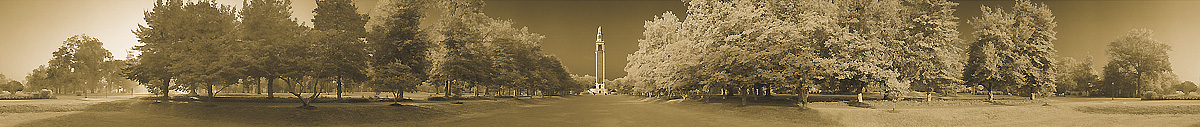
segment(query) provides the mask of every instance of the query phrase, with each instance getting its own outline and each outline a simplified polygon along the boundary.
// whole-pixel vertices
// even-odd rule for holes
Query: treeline
[[[847,94],[873,92],[883,93],[886,98],[899,99],[914,91],[950,94],[972,91],[980,91],[990,95],[995,91],[1028,96],[1071,91],[1089,91],[1106,95],[1128,89],[1109,89],[1100,83],[1093,83],[1085,89],[1070,87],[1057,92],[1055,87],[1067,80],[1077,83],[1099,81],[1085,76],[1066,76],[1081,72],[1089,72],[1091,66],[1061,70],[1054,46],[1056,21],[1048,6],[1026,0],[1017,0],[1011,10],[982,6],[983,15],[967,21],[976,29],[973,40],[961,40],[957,29],[960,19],[953,15],[958,3],[942,0],[809,0],[791,1],[769,0],[688,0],[687,18],[679,18],[672,12],[667,12],[645,23],[644,39],[639,40],[639,50],[629,56],[625,70],[629,75],[615,80],[612,87],[630,93],[653,96],[683,96],[699,94],[750,95],[768,95],[775,93],[816,93]],[[1109,47],[1109,55],[1129,58],[1113,57],[1113,64],[1125,59],[1156,62],[1124,65],[1148,65],[1166,63],[1165,52],[1170,48],[1156,41],[1135,41],[1151,43],[1153,49],[1127,49],[1139,51],[1153,51],[1154,59],[1140,60],[1148,56],[1131,55],[1147,53],[1126,53],[1125,49]],[[1149,82],[1123,78],[1131,76],[1114,76],[1104,81],[1135,81],[1127,83],[1111,83],[1107,86],[1133,86]],[[1105,71],[1136,75],[1150,75],[1163,67],[1131,69],[1139,71]],[[1129,38],[1144,39],[1136,30]],[[1130,39],[1120,39],[1109,45],[1120,45]]]
[[[824,1],[816,0],[798,1],[746,0],[722,1],[710,0],[688,0],[687,17],[680,20],[671,11],[646,23],[645,39],[639,40],[639,50],[628,57],[630,62],[625,69],[630,75],[614,82],[627,84],[620,87],[639,94],[676,96],[694,93],[719,93],[727,95],[737,94],[746,95],[768,95],[772,93],[809,93],[811,88],[833,93],[857,93],[876,91],[888,93],[889,97],[898,97],[903,91],[916,90],[927,91],[931,90],[944,91],[958,86],[945,84],[960,83],[961,60],[956,19],[953,15],[955,3],[936,0],[905,0],[866,1],[850,0]]]
[[[129,61],[113,59],[113,57],[109,51],[103,48],[103,42],[91,36],[81,34],[73,36],[63,41],[62,44],[56,51],[52,52],[52,56],[47,65],[42,65],[32,71],[25,77],[26,83],[24,84],[14,81],[9,82],[3,90],[12,92],[19,91],[37,91],[43,89],[52,90],[54,93],[84,95],[91,93],[128,93],[138,89],[137,83],[124,78],[122,69],[126,68]]]
[[[462,89],[484,89],[486,95],[532,95],[565,94],[587,88],[575,83],[556,57],[542,53],[540,46],[542,35],[511,27],[512,21],[489,18],[482,12],[483,2],[475,0],[441,1],[413,0],[384,0],[368,15],[360,14],[351,0],[317,0],[312,27],[299,23],[293,18],[289,0],[248,0],[239,9],[209,1],[158,0],[152,10],[144,12],[146,24],[134,31],[142,45],[133,48],[141,53],[131,60],[123,76],[143,84],[153,92],[169,98],[170,91],[187,91],[191,93],[205,93],[210,97],[230,86],[239,86],[259,92],[265,86],[268,97],[275,97],[275,92],[287,92],[301,99],[306,104],[326,92],[336,92],[339,98],[346,89],[392,92],[399,95],[417,90],[417,85],[432,85],[446,88],[448,97]],[[442,11],[442,18],[429,28],[420,26],[428,11]]]

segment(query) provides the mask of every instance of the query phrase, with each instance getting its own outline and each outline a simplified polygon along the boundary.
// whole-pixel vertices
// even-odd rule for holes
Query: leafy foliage
[[[1136,97],[1146,91],[1155,91],[1162,92],[1160,86],[1153,82],[1158,76],[1171,71],[1171,66],[1167,52],[1172,49],[1170,46],[1153,38],[1153,31],[1146,29],[1133,29],[1129,34],[1119,37],[1108,45],[1109,62],[1103,67],[1104,79],[1098,87],[1102,94],[1110,96],[1127,97]]]
[[[1090,95],[1090,91],[1094,89],[1095,85],[1099,85],[1099,78],[1096,71],[1092,68],[1095,66],[1091,63],[1093,57],[1089,56],[1084,61],[1078,61],[1072,58],[1066,57],[1057,59],[1061,62],[1055,63],[1058,67],[1057,76],[1060,80],[1057,80],[1056,85],[1056,92],[1065,93],[1079,95]]]
[[[629,89],[644,94],[658,95],[696,90],[703,92],[724,91],[762,94],[781,89],[803,90],[814,88],[851,93],[875,91],[899,94],[912,90],[909,84],[921,84],[917,89],[947,91],[958,89],[961,66],[956,27],[958,18],[953,16],[954,8],[958,3],[940,0],[830,1],[807,0],[793,1],[751,0],[718,1],[694,0],[688,2],[687,18],[679,19],[670,11],[645,23],[644,39],[639,40],[639,50],[628,57],[630,62],[625,69],[629,74],[623,81]],[[799,90],[792,93],[807,93]]]
[[[1056,23],[1049,7],[1044,4],[1034,3],[1027,0],[1018,0],[1012,11],[1007,12],[999,8],[980,7],[984,14],[974,19],[971,23],[976,30],[975,34],[976,39],[967,51],[969,55],[966,68],[963,75],[968,85],[982,85],[988,92],[1003,88],[1007,92],[1044,93],[1054,90],[1055,72],[1054,59],[1056,51],[1053,47]]]

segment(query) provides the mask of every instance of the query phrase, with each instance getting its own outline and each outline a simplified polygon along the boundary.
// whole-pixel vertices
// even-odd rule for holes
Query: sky
[[[594,75],[593,48],[596,27],[603,26],[606,45],[608,49],[606,69],[609,79],[623,77],[627,55],[637,50],[637,39],[642,39],[643,23],[667,11],[672,11],[680,17],[685,17],[686,6],[677,0],[620,0],[616,1],[564,0],[510,0],[490,1],[486,0],[485,13],[491,17],[512,20],[515,26],[526,26],[531,31],[545,35],[542,45],[546,53],[558,56],[571,73]],[[62,41],[74,35],[84,34],[98,38],[116,59],[124,59],[131,47],[139,44],[132,33],[138,24],[144,24],[143,12],[153,7],[154,0],[0,0],[0,26],[0,73],[11,79],[24,80],[25,75],[40,65],[45,65]],[[1137,0],[1067,1],[1034,1],[1049,4],[1058,23],[1055,45],[1058,55],[1082,60],[1089,55],[1093,56],[1097,71],[1108,60],[1105,51],[1108,43],[1135,28],[1147,28],[1156,31],[1155,38],[1172,46],[1174,50],[1169,52],[1174,71],[1183,80],[1200,80],[1200,66],[1195,65],[1200,59],[1194,55],[1200,53],[1200,40],[1200,26],[1194,21],[1200,21],[1200,9],[1200,1],[1180,1],[1164,0],[1142,1]],[[961,3],[956,14],[960,19],[960,36],[970,41],[972,29],[966,21],[980,13],[979,6],[983,5],[1010,9],[1013,1],[955,1]],[[315,2],[311,0],[293,0],[293,17],[310,25]],[[358,0],[359,12],[366,13],[378,1],[370,0]],[[217,0],[218,3],[230,5],[240,8],[242,0]]]

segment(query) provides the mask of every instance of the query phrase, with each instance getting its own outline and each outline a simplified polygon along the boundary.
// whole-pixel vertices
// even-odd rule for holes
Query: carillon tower
[[[596,46],[595,53],[595,70],[597,77],[595,89],[601,90],[605,90],[605,63],[605,49],[604,42],[602,39],[602,33],[601,31],[602,27],[598,27],[597,32],[595,46]]]

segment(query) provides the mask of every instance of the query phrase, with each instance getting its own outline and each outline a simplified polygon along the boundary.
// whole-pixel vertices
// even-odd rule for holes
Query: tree
[[[19,81],[8,79],[5,75],[1,74],[0,75],[0,85],[0,91],[7,91],[14,92],[23,90],[25,87]]]
[[[189,3],[183,7],[183,21],[186,26],[180,26],[182,29],[177,37],[172,50],[178,53],[174,57],[180,57],[168,71],[179,74],[175,82],[183,87],[196,93],[197,89],[204,89],[209,97],[214,97],[217,92],[218,86],[224,87],[235,83],[244,76],[244,66],[238,66],[242,61],[243,55],[241,50],[243,46],[235,41],[236,37],[234,33],[237,25],[235,12],[232,6],[218,4],[212,1],[198,2]]]
[[[1199,86],[1191,81],[1185,81],[1185,82],[1175,85],[1172,87],[1173,91],[1181,91],[1187,93],[1194,92],[1198,92],[1196,91],[1200,90],[1200,86]]]
[[[294,54],[288,54],[290,50],[300,49],[294,39],[304,31],[291,16],[291,0],[251,0],[243,3],[243,9],[238,13],[242,19],[238,33],[241,34],[240,39],[242,42],[247,43],[247,53],[250,60],[247,75],[254,77],[266,78],[267,82],[267,93],[269,98],[275,98],[274,94],[276,90],[274,83],[275,79],[281,78],[284,74],[291,73],[288,66],[301,66],[287,62],[289,61],[296,61],[297,57],[289,57]]]
[[[1153,38],[1153,31],[1146,29],[1133,29],[1129,34],[1119,37],[1108,45],[1107,53],[1110,61],[1104,68],[1104,79],[1099,89],[1106,95],[1120,97],[1128,97],[1139,96],[1145,91],[1153,91],[1152,82],[1148,80],[1157,74],[1171,71],[1171,65],[1169,61],[1169,56],[1167,52],[1171,50],[1170,46]]]
[[[22,91],[25,89],[21,82],[17,81],[9,81],[2,86],[4,87],[0,87],[0,91],[9,91],[11,92]]]
[[[453,1],[445,1],[438,3],[445,7],[442,16],[434,26],[437,43],[442,54],[440,58],[432,58],[440,62],[435,70],[437,70],[435,78],[439,78],[436,83],[446,82],[444,85],[448,92],[446,96],[450,95],[451,82],[458,81],[484,86],[488,88],[502,88],[504,84],[498,83],[495,79],[500,76],[504,76],[494,66],[493,58],[487,57],[490,55],[498,55],[496,48],[485,46],[486,42],[485,30],[489,30],[488,24],[492,19],[485,16],[482,11],[483,1],[475,0],[457,0]]]
[[[288,54],[294,58],[281,59],[290,64],[285,64],[282,69],[287,70],[280,77],[287,85],[291,87],[287,92],[297,97],[303,103],[299,108],[310,109],[315,108],[309,104],[316,99],[327,90],[327,84],[322,84],[323,81],[328,81],[336,75],[344,72],[334,65],[337,58],[332,58],[328,54],[335,51],[332,44],[326,43],[331,39],[334,32],[322,31],[303,27],[295,30],[302,30],[298,40],[292,43],[286,43],[280,46],[284,52],[283,54]],[[310,97],[304,97],[303,93],[311,93]]]
[[[380,90],[387,90],[393,92],[395,97],[393,105],[398,106],[398,101],[403,99],[404,93],[405,92],[415,91],[416,86],[421,82],[416,74],[411,73],[411,68],[397,61],[386,65],[380,66],[375,70],[380,70],[371,73],[371,87]]]
[[[904,24],[912,24],[911,27],[903,29],[907,38],[903,40],[908,44],[904,47],[909,53],[909,61],[905,61],[896,69],[902,73],[901,79],[913,81],[912,90],[920,91],[933,90],[928,92],[954,93],[959,89],[963,88],[961,78],[963,66],[962,49],[958,48],[961,42],[957,29],[959,17],[954,16],[958,3],[945,0],[903,0],[902,4],[906,13],[901,16],[905,19],[914,19]]]
[[[423,33],[419,27],[420,21],[424,17],[423,10],[424,1],[412,0],[387,0],[378,3],[366,24],[367,42],[371,56],[371,63],[372,69],[376,69],[374,74],[386,74],[399,75],[391,73],[378,73],[382,72],[401,71],[399,70],[377,70],[380,69],[401,69],[397,67],[384,67],[394,63],[402,63],[405,67],[404,73],[410,73],[416,82],[411,82],[415,86],[428,79],[429,64],[428,55],[429,46],[428,41],[424,40]],[[387,77],[383,75],[374,75],[373,77]],[[397,99],[402,99],[402,97],[397,97]],[[398,92],[407,92],[405,91],[395,91]],[[371,80],[380,81],[375,79]]]
[[[54,80],[49,78],[50,72],[46,65],[42,65],[37,68],[32,70],[25,78],[27,87],[33,89],[42,89],[57,88],[57,84],[63,80]]]
[[[357,8],[351,0],[322,0],[317,2],[317,8],[313,10],[314,16],[312,20],[315,30],[328,31],[334,32],[329,38],[322,38],[321,42],[329,47],[328,52],[321,55],[328,55],[328,57],[324,57],[325,63],[333,64],[331,74],[337,82],[337,96],[340,100],[346,82],[361,82],[368,80],[366,74],[366,70],[368,66],[367,47],[366,43],[359,39],[366,36],[365,27],[367,16],[356,12]]]
[[[184,1],[180,0],[173,0],[161,1],[156,1],[154,8],[144,12],[144,19],[147,25],[139,25],[139,28],[133,32],[138,38],[142,46],[136,46],[132,49],[140,51],[136,59],[130,59],[131,66],[125,69],[125,77],[144,85],[153,93],[162,94],[162,99],[166,100],[169,99],[169,91],[173,89],[170,84],[178,75],[167,70],[176,64],[170,61],[178,61],[182,57],[173,57],[180,53],[175,50],[176,44],[185,24],[183,16],[187,14],[183,12]]]
[[[680,41],[683,39],[680,35],[682,24],[673,12],[668,11],[650,21],[646,21],[644,26],[646,30],[643,33],[644,39],[638,39],[638,45],[639,49],[626,57],[628,62],[624,70],[627,72],[627,80],[632,81],[622,85],[646,87],[654,87],[658,84],[663,84],[670,87],[672,72],[668,70],[669,66],[667,65],[668,58],[663,55],[668,50],[667,45]]]
[[[571,74],[572,81],[575,83],[571,84],[572,85],[576,85],[585,88],[585,89],[594,88],[596,81],[597,83],[597,79],[595,76],[587,75],[581,75]],[[582,92],[580,91],[575,91],[578,92]]]
[[[128,92],[123,90],[132,89],[138,86],[135,82],[125,78],[124,75],[125,71],[123,70],[128,67],[129,67],[130,63],[125,60],[112,60],[104,62],[103,75],[103,81],[107,89],[105,89],[110,91],[115,90],[121,90],[121,92]]]
[[[1024,82],[1019,82],[1019,86],[1028,88],[1030,93],[1036,94],[1052,92],[1055,87],[1053,83],[1057,79],[1054,74],[1056,69],[1054,65],[1057,51],[1053,47],[1053,41],[1057,39],[1054,29],[1057,25],[1055,18],[1048,6],[1042,3],[1034,3],[1027,0],[1017,0],[1014,6],[1013,14],[1015,19],[1014,42],[1017,42],[1017,50],[1023,57],[1018,61],[1024,71]]]
[[[103,63],[112,58],[111,53],[102,47],[103,43],[96,38],[85,35],[76,35],[63,41],[63,45],[53,52],[53,56],[49,63],[48,70],[53,73],[48,73],[47,78],[50,80],[59,80],[61,84],[56,84],[59,91],[75,91],[84,94],[95,91],[101,84]]]
[[[991,92],[998,88],[1014,88],[1026,91],[1032,94],[1043,93],[1049,90],[1053,90],[1053,83],[1056,79],[1054,75],[1055,69],[1053,64],[1055,51],[1051,42],[1055,40],[1053,29],[1056,25],[1054,17],[1050,12],[1049,7],[1044,4],[1035,4],[1025,0],[1018,0],[1012,12],[1006,12],[998,8],[993,9],[985,6],[980,7],[984,14],[980,17],[976,17],[971,23],[977,31],[975,32],[976,40],[972,43],[968,52],[969,56],[963,78],[970,85],[980,84],[989,92],[989,101],[992,97]]]
[[[1073,94],[1089,95],[1086,93],[1092,88],[1092,84],[1098,83],[1098,77],[1092,67],[1091,58],[1093,57],[1089,56],[1083,61],[1078,61],[1069,57],[1059,58],[1059,62],[1054,66],[1058,66],[1057,72],[1057,76],[1060,80],[1055,81],[1057,92]]]

